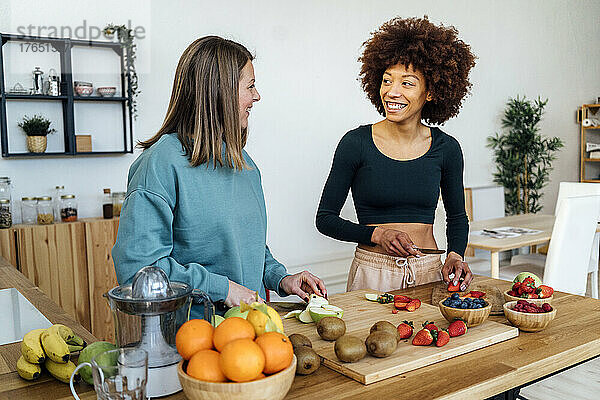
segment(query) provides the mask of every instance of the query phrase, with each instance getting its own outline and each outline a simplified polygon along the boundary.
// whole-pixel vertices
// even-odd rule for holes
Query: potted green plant
[[[51,121],[40,115],[35,115],[32,117],[24,116],[23,121],[17,124],[24,131],[27,136],[27,146],[29,151],[35,153],[41,153],[45,152],[47,145],[47,135],[55,132],[55,129],[50,129]]]
[[[552,169],[552,163],[556,158],[556,152],[565,145],[559,137],[547,138],[540,134],[538,124],[542,117],[547,100],[543,101],[539,98],[533,102],[518,96],[514,99],[509,99],[502,121],[502,127],[508,130],[503,134],[498,134],[488,137],[488,147],[492,148],[497,170],[493,175],[495,182],[503,186],[505,190],[505,210],[508,215],[528,213],[535,213],[541,210],[540,200],[543,194],[541,190],[549,182],[549,174]]]

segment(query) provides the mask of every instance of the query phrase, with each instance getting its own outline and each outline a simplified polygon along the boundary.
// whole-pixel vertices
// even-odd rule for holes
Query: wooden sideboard
[[[118,217],[112,219],[90,218],[68,223],[60,223],[48,225],[16,225],[8,229],[0,230],[0,255],[4,257],[34,284],[83,326],[101,340],[114,341],[114,332],[112,316],[106,300],[102,295],[117,284],[111,251],[116,239],[119,221]]]

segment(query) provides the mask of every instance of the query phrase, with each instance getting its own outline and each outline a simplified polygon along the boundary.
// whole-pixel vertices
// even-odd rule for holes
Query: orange
[[[293,347],[289,339],[285,335],[278,332],[267,332],[255,339],[255,341],[261,348],[265,355],[265,367],[263,372],[266,374],[272,374],[280,371],[288,367],[291,363],[293,359]]]
[[[221,322],[214,331],[213,342],[215,349],[220,352],[230,342],[239,339],[249,339],[253,340],[255,336],[255,331],[252,325],[244,319],[239,317],[230,317]]]
[[[212,349],[213,335],[214,329],[212,325],[205,320],[199,319],[193,319],[184,323],[179,329],[176,335],[176,348],[180,355],[186,360],[189,360],[198,350]]]
[[[255,343],[252,339],[238,339],[228,343],[221,352],[219,362],[221,369],[227,378],[236,382],[245,382],[253,380],[260,376],[265,366],[265,356],[259,345]]]
[[[254,379],[254,381],[259,380],[267,377],[266,376],[264,373],[261,373],[258,377]]]
[[[205,381],[214,382],[224,382],[228,380],[221,370],[219,363],[220,354],[213,350],[200,350],[191,357],[188,363],[187,370],[187,374],[194,378]]]

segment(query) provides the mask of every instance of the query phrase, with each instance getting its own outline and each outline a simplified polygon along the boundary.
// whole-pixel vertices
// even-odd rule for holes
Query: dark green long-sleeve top
[[[418,223],[433,224],[440,190],[446,212],[448,252],[453,251],[464,257],[468,236],[468,221],[465,209],[463,177],[464,162],[461,149],[457,140],[435,127],[431,128],[432,141],[429,150],[420,157],[409,160],[395,160],[381,153],[372,140],[372,125],[363,125],[347,133],[340,141],[335,153],[331,170],[323,191],[316,218],[316,226],[321,233],[339,240],[372,245],[371,238],[375,227],[366,224],[401,223]],[[351,189],[359,224],[340,218],[340,212]]]

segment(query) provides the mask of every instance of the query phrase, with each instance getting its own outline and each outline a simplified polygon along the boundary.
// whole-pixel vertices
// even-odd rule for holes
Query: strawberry
[[[439,329],[434,323],[434,321],[426,321],[422,324],[423,328],[430,330],[428,331],[439,331]]]
[[[456,285],[454,285],[452,281],[448,284],[448,286],[447,290],[450,292],[456,292],[460,291],[460,282]]]
[[[530,285],[523,285],[522,288],[524,293],[534,293],[535,291],[534,287],[533,287]]]
[[[454,320],[448,327],[448,332],[450,337],[454,337],[464,335],[467,331],[467,327],[465,322],[461,320]]]
[[[535,280],[530,276],[527,277],[521,282],[526,285],[532,284],[535,284]]]
[[[485,292],[477,291],[470,291],[469,293],[471,297],[476,298],[480,298],[485,297],[486,293]]]
[[[518,297],[518,293],[516,291],[512,290],[511,290],[507,292],[507,294],[515,297]]]
[[[545,285],[540,285],[538,288],[537,292],[540,298],[546,298],[552,296],[554,291],[553,288]]]
[[[441,330],[437,332],[436,345],[437,347],[441,347],[448,343],[450,339],[450,336],[447,330]]]
[[[397,314],[399,310],[395,308],[392,310],[392,314]]]
[[[410,302],[411,298],[403,295],[394,295],[394,302],[403,302],[407,303]]]
[[[411,337],[413,333],[413,330],[414,326],[412,321],[408,321],[404,320],[402,323],[398,325],[397,330],[400,336],[400,339],[406,339]]]
[[[412,299],[406,306],[406,310],[410,312],[412,312],[419,308],[421,305],[421,301],[418,299]]]
[[[512,290],[517,291],[518,291],[518,288],[522,286],[522,283],[520,282],[515,282],[513,285]]]
[[[416,334],[412,341],[412,344],[418,346],[427,346],[433,343],[433,337],[429,330],[425,329],[422,329]]]
[[[409,302],[403,302],[399,301],[394,303],[394,307],[399,310],[405,310]]]

